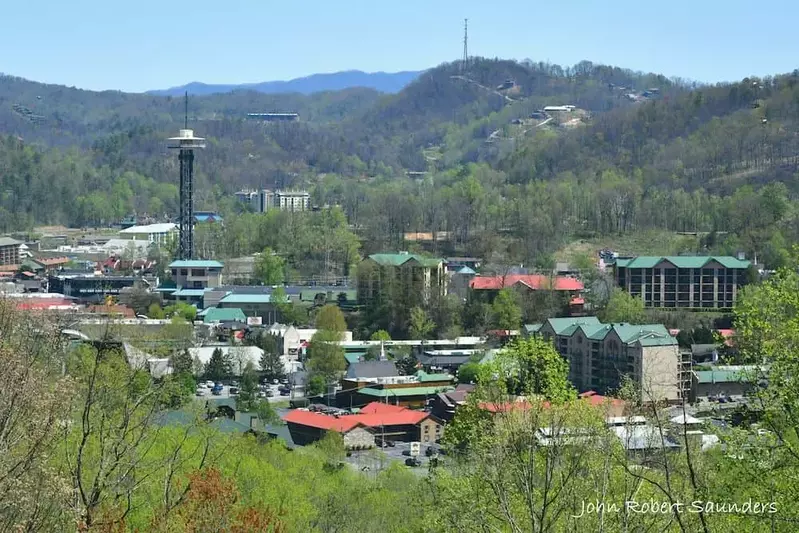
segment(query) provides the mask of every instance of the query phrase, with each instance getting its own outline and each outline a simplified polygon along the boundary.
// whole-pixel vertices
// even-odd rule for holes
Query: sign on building
[[[421,443],[419,442],[411,442],[410,445],[410,454],[413,458],[420,455],[421,447]]]
[[[250,325],[255,325],[259,326],[262,325],[262,317],[258,316],[259,317],[247,317],[247,324]]]

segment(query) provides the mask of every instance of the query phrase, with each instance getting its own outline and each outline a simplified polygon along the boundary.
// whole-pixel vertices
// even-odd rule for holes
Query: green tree
[[[604,309],[599,314],[601,320],[606,323],[620,323],[624,322],[632,324],[642,324],[646,322],[646,315],[643,300],[639,297],[635,297],[620,288],[614,288]]]
[[[340,339],[339,333],[326,330],[319,330],[313,336],[310,342],[308,353],[308,366],[312,374],[321,376],[324,380],[327,385],[334,380],[346,369],[346,362],[343,349],[338,343]]]
[[[414,339],[427,339],[434,330],[436,326],[422,307],[415,307],[411,309],[408,327],[409,336]]]
[[[381,329],[376,331],[370,335],[370,340],[375,341],[388,341],[392,340],[390,334],[386,331]]]
[[[263,354],[260,359],[259,364],[262,371],[267,379],[281,379],[285,374],[285,370],[283,362],[279,353],[276,339],[273,335],[264,333],[258,337],[256,345],[263,350]]]
[[[195,306],[184,302],[178,302],[166,307],[164,310],[164,314],[168,317],[178,317],[192,323],[196,318],[197,310]]]
[[[308,320],[308,314],[306,309],[300,305],[296,304],[289,299],[282,287],[278,287],[271,293],[271,300],[274,304],[281,317],[281,322],[291,325],[305,325]]]
[[[251,412],[256,410],[258,403],[258,377],[252,362],[247,362],[242,373],[240,383],[239,393],[236,399],[236,410],[244,412]]]
[[[494,382],[502,389],[511,394],[526,395],[537,395],[552,401],[562,401],[573,399],[576,393],[568,378],[569,368],[567,362],[548,341],[534,337],[516,339],[490,361],[481,365],[478,381],[485,383]]]
[[[315,324],[317,329],[342,333],[348,328],[343,314],[337,305],[328,304],[325,305],[317,312]]]
[[[170,364],[175,374],[186,374],[193,375],[193,359],[188,350],[181,350],[174,352],[170,360]]]
[[[315,396],[327,393],[327,385],[325,379],[322,375],[316,375],[312,375],[310,376],[306,385],[306,396]]]
[[[496,328],[502,330],[518,330],[521,325],[522,312],[517,302],[516,295],[512,289],[508,288],[504,288],[499,291],[492,304],[493,323]]]
[[[469,362],[462,365],[458,368],[457,375],[458,383],[467,384],[476,382],[480,371],[480,365],[476,362]]]
[[[256,257],[254,268],[254,274],[257,279],[265,285],[277,285],[285,282],[285,260],[274,252],[271,248],[267,247]]]
[[[166,315],[160,305],[156,303],[151,303],[147,310],[147,316],[151,319],[164,319]]]
[[[205,367],[204,373],[206,378],[217,382],[226,378],[232,374],[232,362],[228,359],[220,348],[215,348],[212,353],[211,357]]]

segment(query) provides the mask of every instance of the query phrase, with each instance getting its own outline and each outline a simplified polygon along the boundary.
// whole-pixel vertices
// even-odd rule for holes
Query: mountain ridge
[[[203,82],[195,81],[182,85],[165,89],[146,90],[145,94],[159,96],[179,96],[188,91],[190,95],[205,95],[227,93],[242,90],[259,92],[264,94],[297,93],[308,95],[320,92],[336,91],[354,88],[367,88],[390,94],[397,93],[426,71],[372,72],[366,72],[358,70],[347,70],[330,73],[318,73],[288,80],[281,80],[236,84],[207,84]]]

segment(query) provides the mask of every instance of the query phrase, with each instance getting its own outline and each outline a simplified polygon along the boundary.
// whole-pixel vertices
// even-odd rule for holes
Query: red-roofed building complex
[[[488,291],[498,291],[505,287],[524,288],[531,290],[553,290],[574,293],[572,296],[576,297],[585,288],[581,281],[574,278],[562,276],[551,277],[538,274],[526,275],[512,274],[505,276],[494,276],[488,277],[478,276],[472,279],[470,283],[470,288],[477,291],[487,290]]]
[[[283,417],[295,443],[301,445],[311,444],[319,440],[330,430],[342,434],[345,446],[349,448],[375,446],[375,437],[392,441],[419,441],[425,443],[433,443],[443,435],[443,424],[428,412],[412,410],[397,406],[373,402],[364,407],[359,414],[349,414],[331,415],[299,409],[291,411]]]

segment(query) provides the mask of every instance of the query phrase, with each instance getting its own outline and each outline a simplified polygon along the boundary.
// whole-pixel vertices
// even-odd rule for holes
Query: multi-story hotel
[[[682,256],[656,257],[640,256],[633,258],[617,259],[614,266],[614,277],[617,285],[632,295],[642,297],[645,307],[676,308],[717,308],[728,309],[734,306],[739,290],[748,280],[749,261],[737,259],[729,256]]]
[[[553,342],[556,349],[569,363],[569,379],[579,391],[593,390],[603,394],[617,390],[625,374],[639,386],[644,401],[663,400],[675,401],[687,396],[689,390],[684,390],[682,375],[685,371],[676,338],[662,325],[602,324],[596,317],[551,318],[542,324],[528,325],[524,327],[526,335],[537,335]]]

